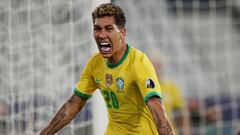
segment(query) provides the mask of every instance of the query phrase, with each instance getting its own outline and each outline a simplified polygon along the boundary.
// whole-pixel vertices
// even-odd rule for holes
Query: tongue
[[[101,47],[101,50],[106,52],[107,51],[111,50],[110,49],[110,47]]]

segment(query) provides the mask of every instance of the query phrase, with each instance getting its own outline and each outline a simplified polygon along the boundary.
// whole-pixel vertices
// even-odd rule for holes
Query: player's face
[[[95,19],[94,26],[94,37],[98,47],[99,51],[104,58],[112,58],[116,56],[121,55],[122,48],[124,44],[124,41],[126,32],[125,28],[120,28],[115,24],[115,20],[113,16],[104,16],[106,17],[97,18]]]

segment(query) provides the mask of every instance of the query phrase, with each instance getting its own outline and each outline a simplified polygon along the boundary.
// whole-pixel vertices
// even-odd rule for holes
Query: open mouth
[[[111,49],[111,45],[109,43],[105,42],[101,42],[100,44],[99,42],[99,48],[102,53],[108,53]]]

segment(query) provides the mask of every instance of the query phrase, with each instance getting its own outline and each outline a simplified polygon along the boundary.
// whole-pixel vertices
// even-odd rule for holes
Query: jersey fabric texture
[[[84,99],[88,99],[96,89],[100,90],[102,95],[104,98],[108,111],[108,117],[109,121],[107,129],[104,135],[158,135],[156,127],[153,120],[152,115],[146,104],[149,98],[153,96],[157,96],[161,98],[160,92],[161,92],[160,86],[154,68],[152,64],[147,57],[140,51],[134,48],[127,45],[127,49],[124,55],[118,63],[113,65],[109,64],[106,59],[103,58],[100,53],[93,56],[87,64],[81,75],[80,80],[77,84],[75,89],[74,94]]]

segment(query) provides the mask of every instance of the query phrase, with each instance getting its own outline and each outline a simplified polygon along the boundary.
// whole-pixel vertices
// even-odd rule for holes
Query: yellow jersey
[[[154,123],[152,115],[146,104],[149,98],[153,96],[157,96],[161,98],[160,92],[161,92],[160,86],[154,68],[152,64],[145,54],[138,50],[134,48],[127,45],[127,49],[124,55],[118,63],[113,65],[109,64],[106,59],[103,58],[100,53],[96,54],[90,59],[83,71],[79,81],[75,87],[74,94],[84,99],[88,99],[96,89],[100,90],[106,104],[108,112],[108,117],[109,121],[107,129],[104,135],[158,135],[155,123]]]

